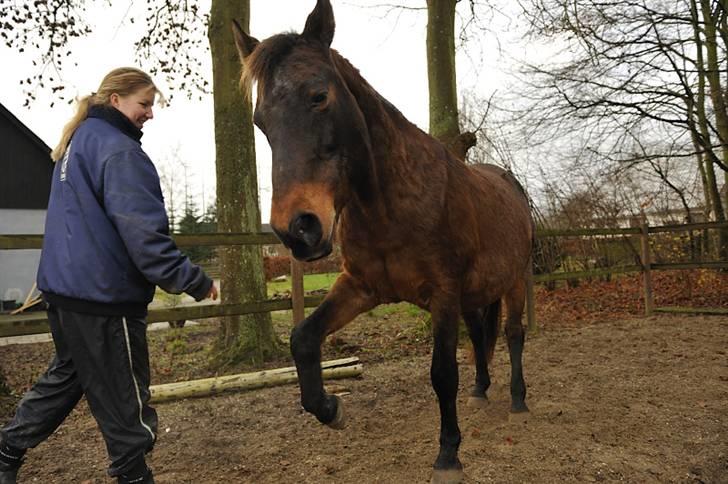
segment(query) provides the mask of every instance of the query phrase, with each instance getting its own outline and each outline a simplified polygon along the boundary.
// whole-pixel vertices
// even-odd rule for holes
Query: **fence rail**
[[[645,304],[648,315],[653,309],[660,312],[687,312],[687,308],[653,308],[649,279],[650,270],[678,270],[698,268],[719,269],[728,269],[728,261],[710,261],[686,263],[649,263],[649,253],[644,252],[644,239],[653,233],[703,230],[728,228],[728,222],[705,223],[629,228],[572,229],[568,230],[538,230],[536,236],[540,238],[553,237],[580,237],[612,235],[640,236],[643,240],[643,252],[641,265],[630,265],[579,271],[540,274],[532,277],[533,282],[543,282],[603,276],[613,274],[641,272],[645,275]],[[323,300],[323,296],[303,297],[303,272],[299,262],[292,259],[292,298],[251,302],[238,304],[207,304],[150,310],[146,321],[150,322],[230,316],[293,309],[294,320],[302,320],[304,307],[315,307]],[[281,244],[273,233],[218,233],[187,235],[174,235],[175,242],[181,247],[206,246],[273,245]],[[16,316],[0,315],[0,337],[33,334],[48,332],[46,312],[36,312]],[[0,235],[0,250],[42,249],[43,235]],[[529,284],[528,306],[529,329],[535,329],[535,320],[533,308],[533,285]],[[723,309],[701,311],[712,314],[724,314]]]
[[[537,238],[550,237],[562,237],[612,235],[639,235],[643,232],[641,227],[631,227],[627,228],[593,228],[571,229],[539,229],[536,233]],[[728,221],[726,222],[712,222],[685,224],[673,224],[647,227],[648,233],[677,232],[684,232],[700,230],[713,229],[728,228]]]
[[[150,310],[146,319],[148,323],[182,320],[198,319],[270,312],[284,310],[291,310],[293,306],[293,300],[289,298],[234,304],[207,304]],[[44,333],[49,332],[47,315],[45,311],[38,311],[14,316],[0,315],[0,337],[17,336]],[[324,296],[305,296],[303,302],[303,307],[317,307],[321,302]]]
[[[218,233],[179,235],[174,235],[173,238],[178,246],[184,247],[195,246],[254,245],[276,245],[281,243],[275,235],[269,232],[257,232],[255,233]],[[555,237],[577,237],[607,235],[641,235],[641,227],[631,227],[629,228],[596,228],[574,229],[539,229],[536,233],[536,238]],[[43,234],[38,234],[0,235],[0,250],[27,249],[42,249]],[[713,229],[728,228],[728,222],[707,222],[699,223],[648,227],[648,233],[679,232]]]
[[[275,245],[280,243],[275,234],[267,232],[259,232],[255,233],[217,233],[182,235],[173,235],[176,244],[181,247],[200,246],[224,246],[247,245]],[[42,249],[43,234],[21,234],[19,235],[0,235],[0,250],[27,249]]]

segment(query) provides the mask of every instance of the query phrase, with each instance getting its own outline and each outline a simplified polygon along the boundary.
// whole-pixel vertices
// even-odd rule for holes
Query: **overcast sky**
[[[411,10],[392,12],[386,7],[368,7],[388,3],[381,0],[334,0],[333,4],[337,28],[332,46],[353,63],[370,83],[413,122],[425,130],[428,126],[428,98],[425,42],[426,10]],[[189,100],[181,94],[176,94],[170,107],[155,109],[155,118],[145,124],[143,146],[160,171],[168,171],[178,158],[187,164],[191,191],[200,205],[213,199],[215,182],[212,96]],[[94,28],[93,34],[73,42],[72,61],[79,65],[71,68],[70,61],[62,73],[67,92],[76,95],[85,95],[95,90],[102,77],[113,68],[126,65],[149,66],[138,62],[133,46],[143,25],[145,2],[113,0],[111,7],[103,1],[89,2],[87,23]],[[4,71],[0,77],[0,101],[53,149],[63,127],[73,113],[72,106],[54,99],[49,93],[39,89],[37,99],[29,108],[23,107],[25,100],[19,81],[35,71],[31,61],[38,58],[31,49],[21,53],[1,45],[0,51]],[[501,50],[511,47],[500,27],[498,45],[495,35],[482,35],[477,42],[469,42],[467,52],[458,53],[458,86],[460,92],[475,91],[486,99],[494,89],[503,89],[508,62]],[[315,4],[315,0],[251,0],[251,34],[261,39],[283,31],[301,31],[308,14]],[[264,137],[256,130],[256,144],[262,220],[268,222],[270,207],[270,152]],[[392,3],[423,7],[426,0],[398,0]],[[211,73],[209,53],[200,59],[202,69]],[[133,25],[126,19],[138,10],[137,21]],[[209,11],[209,1],[201,1],[202,11]],[[155,79],[164,92],[164,79]]]

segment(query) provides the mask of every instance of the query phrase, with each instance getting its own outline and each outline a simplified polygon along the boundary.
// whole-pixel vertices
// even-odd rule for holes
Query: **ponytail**
[[[61,139],[51,153],[51,157],[54,162],[58,161],[63,157],[71,138],[80,124],[87,118],[89,109],[93,95],[88,95],[77,99],[77,105],[76,112],[72,118],[67,123],[62,130]]]
[[[139,69],[130,67],[124,67],[112,70],[102,80],[97,92],[77,99],[77,107],[76,112],[69,122],[64,126],[59,143],[51,153],[51,157],[55,163],[63,157],[73,135],[78,127],[88,116],[89,108],[94,105],[110,105],[110,98],[113,93],[123,96],[127,96],[141,89],[153,87],[156,94],[160,94],[160,104],[165,105],[165,100],[149,75]]]

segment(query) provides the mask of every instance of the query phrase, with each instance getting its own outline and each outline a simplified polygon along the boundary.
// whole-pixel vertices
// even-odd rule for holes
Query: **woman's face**
[[[146,121],[153,118],[152,105],[153,107],[156,91],[154,87],[150,87],[140,89],[126,96],[122,96],[115,93],[110,96],[111,105],[124,114],[137,128],[141,129]]]

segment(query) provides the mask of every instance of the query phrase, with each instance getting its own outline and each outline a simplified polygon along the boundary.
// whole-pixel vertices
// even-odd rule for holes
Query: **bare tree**
[[[523,0],[521,4],[530,24],[531,38],[546,39],[564,47],[558,61],[533,63],[527,69],[530,80],[530,113],[527,122],[531,143],[544,143],[576,132],[603,161],[623,166],[637,167],[647,163],[672,191],[682,191],[664,168],[665,160],[681,160],[692,165],[702,178],[700,186],[705,188],[706,211],[716,220],[725,221],[725,214],[718,195],[718,181],[714,168],[728,171],[728,118],[724,96],[726,79],[720,75],[720,66],[728,64],[725,0],[632,0],[624,2],[573,0]],[[728,232],[723,231],[721,244],[722,255],[728,255]],[[640,149],[647,144],[661,151]],[[653,141],[658,138],[663,141],[658,148]]]
[[[179,213],[184,213],[188,201],[192,196],[190,192],[189,165],[180,155],[180,145],[172,147],[166,156],[160,160],[155,161],[160,180],[160,184],[164,198],[165,206],[168,216],[171,231],[174,232],[177,227]]]

